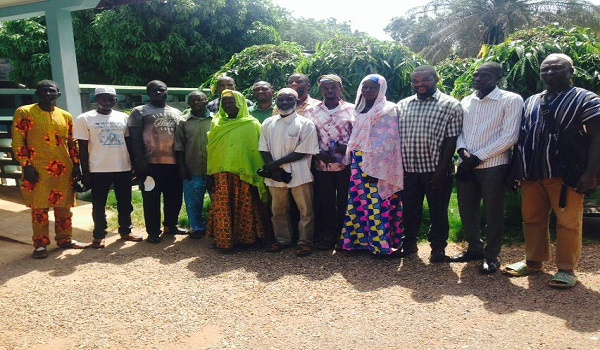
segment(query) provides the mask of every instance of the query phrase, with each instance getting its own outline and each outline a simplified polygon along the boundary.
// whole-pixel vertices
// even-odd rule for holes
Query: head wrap
[[[245,97],[239,92],[227,89],[222,92],[218,115],[213,118],[208,136],[208,174],[210,175],[221,172],[227,172],[239,176],[241,180],[257,187],[260,198],[265,204],[268,199],[268,192],[263,179],[256,172],[264,165],[264,161],[258,149],[261,126],[260,122],[249,114]],[[236,106],[239,110],[236,119],[230,119],[222,106],[223,97],[235,97]]]
[[[294,95],[297,100],[298,98],[298,94],[296,90],[289,88],[283,88],[278,91],[277,95],[284,94],[290,94]]]
[[[560,59],[565,61],[569,63],[571,67],[574,67],[574,63],[572,59],[572,58],[565,54],[561,53],[553,53],[549,55],[541,62],[543,63],[551,59]]]
[[[94,93],[96,96],[102,94],[107,94],[116,95],[116,90],[112,87],[97,87],[99,88],[95,88],[95,93]]]
[[[398,119],[394,104],[386,100],[387,82],[384,77],[376,74],[372,74],[364,77],[358,88],[355,106],[356,119],[347,148],[348,152],[363,151],[363,163],[361,167],[366,174],[378,179],[377,187],[380,195],[384,200],[403,188],[403,171],[400,138]],[[373,105],[368,112],[362,113],[366,105],[366,101],[361,92],[363,85],[368,80],[374,81],[379,84],[380,88]]]
[[[319,87],[323,82],[327,82],[330,81],[337,82],[341,87],[342,85],[342,80],[338,75],[332,74],[325,74],[327,75],[323,75],[318,79],[318,83]]]

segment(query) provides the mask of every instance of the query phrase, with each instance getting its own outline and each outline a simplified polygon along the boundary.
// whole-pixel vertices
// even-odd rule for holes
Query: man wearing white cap
[[[111,87],[97,87],[95,91],[95,98],[97,105],[97,109],[86,112],[77,117],[74,126],[74,138],[78,139],[84,187],[91,188],[93,209],[92,214],[94,225],[92,247],[97,249],[104,248],[107,225],[105,210],[108,195],[111,185],[113,185],[117,201],[119,232],[121,239],[129,241],[141,241],[142,237],[131,234],[131,215],[132,210],[131,197],[131,164],[126,143],[128,137],[127,120],[127,114],[113,110],[117,100],[116,90]]]
[[[517,155],[517,180],[521,180],[523,228],[525,239],[526,261],[513,264],[505,267],[505,273],[514,276],[522,276],[542,271],[543,262],[550,260],[551,252],[549,229],[549,213],[554,212],[556,219],[556,231],[557,237],[555,258],[558,271],[548,283],[555,288],[572,288],[577,282],[574,270],[580,258],[582,246],[582,217],[584,193],[595,190],[597,186],[596,177],[600,168],[600,99],[595,93],[572,86],[571,81],[574,71],[572,59],[564,54],[551,54],[540,65],[540,77],[547,90],[528,98],[525,102]]]

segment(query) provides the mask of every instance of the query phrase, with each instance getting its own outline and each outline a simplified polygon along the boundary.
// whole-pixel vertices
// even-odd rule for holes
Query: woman
[[[402,238],[402,206],[399,192],[403,187],[403,175],[398,120],[394,104],[386,100],[387,83],[384,77],[373,73],[365,77],[359,86],[355,105],[356,119],[353,130],[348,143],[346,161],[351,161],[351,172],[348,205],[341,237],[341,246],[343,250],[367,250],[376,255],[385,256],[400,254]]]
[[[214,187],[207,231],[208,237],[213,237],[215,246],[220,249],[231,249],[236,244],[252,244],[264,236],[267,225],[267,213],[265,204],[267,200],[267,190],[263,178],[257,175],[257,170],[263,166],[264,162],[258,150],[258,143],[260,135],[261,125],[255,118],[250,115],[243,95],[236,91],[224,90],[221,95],[220,105],[218,114],[213,118],[208,136],[208,174],[212,176],[214,181]]]

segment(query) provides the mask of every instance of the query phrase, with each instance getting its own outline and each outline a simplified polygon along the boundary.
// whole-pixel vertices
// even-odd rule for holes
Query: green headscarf
[[[268,199],[268,192],[263,178],[257,175],[257,170],[264,166],[264,161],[258,149],[261,127],[260,122],[249,114],[248,107],[244,97],[240,92],[229,90],[224,90],[221,95],[219,110],[218,114],[213,117],[208,135],[208,174],[212,175],[221,172],[227,172],[239,176],[241,180],[257,187],[260,198],[265,204]],[[239,110],[236,119],[230,119],[222,106],[223,97],[234,97],[236,106]]]

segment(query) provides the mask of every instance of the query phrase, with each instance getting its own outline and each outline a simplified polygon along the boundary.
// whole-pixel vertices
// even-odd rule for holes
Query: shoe
[[[500,267],[501,261],[497,258],[485,258],[482,263],[482,264],[480,268],[480,272],[484,274],[491,274],[497,272]]]
[[[531,267],[526,264],[526,262],[521,261],[504,267],[503,272],[511,276],[518,277],[526,276],[531,274],[538,273],[543,271],[543,267]]]
[[[298,257],[305,257],[311,255],[313,251],[311,246],[308,244],[298,244],[296,247],[295,251],[295,255]]]
[[[333,250],[335,247],[335,242],[332,242],[328,240],[322,240],[322,241],[316,244],[315,247],[316,249],[321,250]]]
[[[483,260],[484,258],[483,254],[467,250],[451,257],[449,257],[449,261],[452,262],[468,262],[472,261]]]
[[[149,235],[146,240],[149,243],[153,244],[157,244],[161,242],[162,240],[160,236],[156,235]]]
[[[271,253],[278,252],[284,249],[289,248],[289,245],[281,242],[274,242],[265,248],[266,251]]]
[[[63,249],[85,249],[91,246],[92,245],[88,243],[84,243],[74,240],[75,239],[70,239],[70,240],[60,244],[59,247]]]
[[[32,254],[32,258],[37,259],[44,259],[48,257],[48,252],[45,246],[41,246],[41,247],[36,248]]]
[[[105,239],[93,239],[91,246],[92,248],[96,249],[100,249],[105,248]]]
[[[121,235],[120,239],[125,241],[138,242],[143,240],[143,237],[138,235],[132,234],[131,233],[126,235]]]
[[[568,289],[574,287],[577,283],[578,279],[575,275],[564,272],[558,271],[552,278],[549,282],[549,286],[553,288],[562,289]]]
[[[408,257],[414,254],[418,253],[418,247],[415,243],[415,245],[410,245],[402,248],[402,251],[399,253],[398,254],[399,257]]]
[[[431,253],[430,259],[429,259],[431,263],[440,263],[448,261],[448,257],[445,255],[445,251],[442,249],[433,249]]]
[[[204,237],[206,233],[205,231],[201,230],[198,230],[194,231],[189,234],[189,238],[194,239],[200,239]]]
[[[163,234],[170,235],[184,235],[188,234],[188,232],[184,230],[179,229],[177,226],[169,227],[165,226],[163,229]]]

